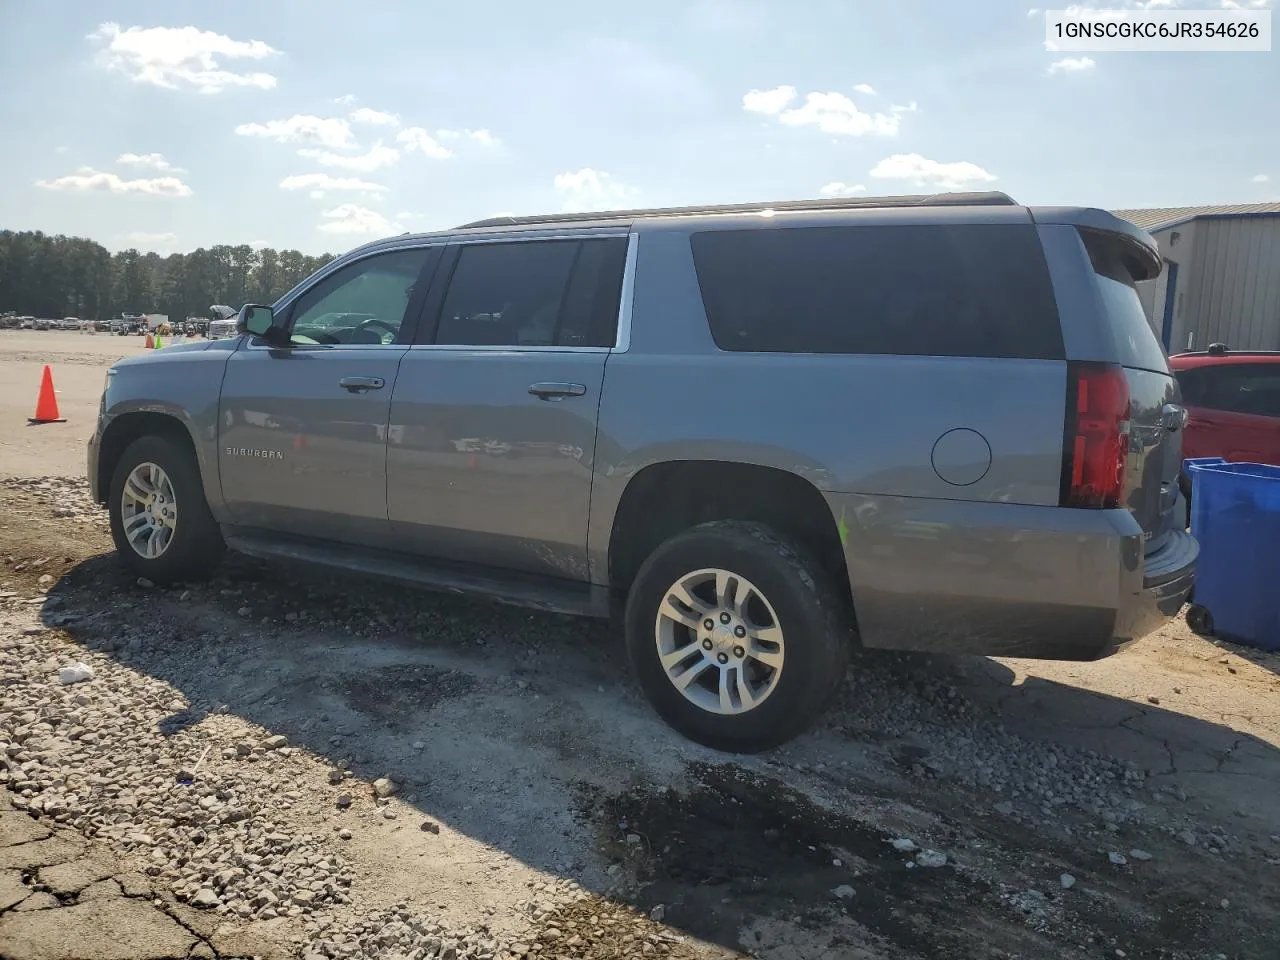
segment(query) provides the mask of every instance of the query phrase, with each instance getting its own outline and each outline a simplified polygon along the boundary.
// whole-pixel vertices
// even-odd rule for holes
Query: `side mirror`
[[[269,306],[254,304],[245,304],[241,309],[238,316],[237,325],[238,332],[249,333],[256,336],[265,336],[267,332],[274,324],[273,309]]]
[[[269,306],[257,304],[245,304],[240,310],[237,321],[237,330],[241,333],[247,333],[264,339],[272,345],[287,345],[288,338],[283,330],[275,325],[273,309]]]

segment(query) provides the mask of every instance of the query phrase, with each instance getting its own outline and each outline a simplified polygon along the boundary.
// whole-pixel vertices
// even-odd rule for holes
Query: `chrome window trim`
[[[622,281],[615,344],[612,352],[624,353],[629,350],[631,339],[635,279],[638,256],[638,234],[632,230],[628,235],[628,244]]]
[[[626,237],[631,236],[626,229],[602,229],[570,231],[532,235],[527,234],[479,237],[475,238],[462,237],[449,241],[450,245],[466,246],[483,244],[558,241],[566,241]]]
[[[569,353],[606,354],[613,352],[614,348],[603,346],[507,345],[427,344],[415,344],[408,347],[412,351],[497,353],[514,354],[537,353]]]

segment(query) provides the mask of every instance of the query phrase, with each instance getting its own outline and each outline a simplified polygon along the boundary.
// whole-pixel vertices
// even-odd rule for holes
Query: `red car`
[[[1219,456],[1229,461],[1280,464],[1280,351],[1231,351],[1223,344],[1214,343],[1206,351],[1180,354],[1170,357],[1170,365],[1180,386],[1182,401],[1189,414],[1182,446],[1183,458]],[[1189,502],[1190,492],[1184,478],[1183,491]]]

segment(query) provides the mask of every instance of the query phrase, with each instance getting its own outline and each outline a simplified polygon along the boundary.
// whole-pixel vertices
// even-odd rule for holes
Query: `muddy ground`
[[[875,958],[1277,958],[1280,950],[1280,657],[1193,637],[1180,621],[1115,657],[1092,665],[861,654],[855,660],[840,702],[818,729],[772,754],[740,759],[686,743],[657,721],[631,684],[614,627],[232,557],[213,582],[163,589],[139,584],[114,563],[104,520],[79,481],[25,471],[0,483],[0,730],[3,778],[15,807],[81,837],[123,875],[147,877],[152,901],[202,938],[192,951],[309,957],[433,956]],[[92,681],[61,687],[56,669],[79,660],[95,668]],[[38,868],[15,869],[33,897],[43,889]],[[0,956],[15,912],[0,904]],[[24,440],[24,465],[40,453],[40,439]],[[382,777],[396,785],[384,798],[371,785]]]

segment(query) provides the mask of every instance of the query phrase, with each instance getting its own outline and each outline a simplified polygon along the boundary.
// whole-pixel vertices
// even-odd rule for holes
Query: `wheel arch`
[[[111,479],[122,455],[131,443],[144,436],[163,436],[181,444],[191,455],[201,476],[207,499],[213,502],[209,495],[209,480],[189,425],[173,413],[150,410],[135,410],[116,415],[103,431],[96,467],[96,486],[99,503],[105,505],[108,499]]]
[[[856,623],[853,599],[841,536],[830,505],[817,486],[801,475],[775,466],[724,460],[678,460],[653,463],[636,472],[626,483],[613,516],[608,545],[608,581],[615,594],[624,595],[644,561],[658,545],[683,530],[713,520],[753,521],[765,524],[812,555],[827,573],[847,608],[851,623]]]

